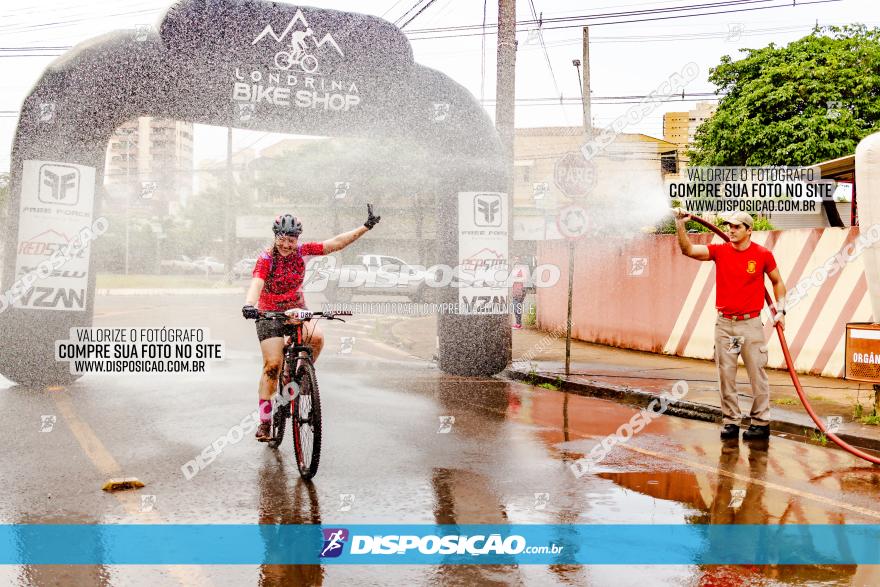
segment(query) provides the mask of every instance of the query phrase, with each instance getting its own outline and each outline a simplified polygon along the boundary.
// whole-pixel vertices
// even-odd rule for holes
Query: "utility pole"
[[[507,224],[510,228],[508,236],[508,250],[513,243],[512,239],[514,222],[513,214],[515,181],[514,176],[515,105],[516,22],[516,0],[499,0],[498,13],[496,99],[495,125],[500,137],[509,178],[507,182]],[[509,263],[509,257],[505,262]]]
[[[124,274],[128,276],[129,272],[130,244],[130,208],[132,187],[130,178],[131,164],[131,137],[132,133],[131,129],[127,129],[126,140],[126,165],[125,200],[125,240],[124,263]]]
[[[515,72],[516,50],[516,0],[499,0],[497,54],[496,99],[495,123],[509,164],[512,168],[514,152],[515,118]],[[511,180],[509,186],[509,196],[512,202],[513,177],[511,173]]]
[[[234,188],[234,183],[232,161],[232,128],[230,125],[227,129],[227,158],[226,162],[227,182],[225,192],[224,213],[224,260],[225,266],[224,270],[226,283],[231,283],[232,270],[233,262],[232,257],[233,253],[232,246],[232,232],[230,228],[230,208],[231,192]]]
[[[591,102],[590,79],[589,42],[589,27],[584,26],[583,29],[583,43],[582,54],[583,68],[583,78],[582,97],[584,128],[586,135],[592,135]]]

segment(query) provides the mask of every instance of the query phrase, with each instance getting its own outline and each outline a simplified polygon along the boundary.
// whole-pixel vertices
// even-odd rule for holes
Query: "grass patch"
[[[537,372],[537,363],[530,363],[530,369],[524,379],[524,382],[530,385],[534,386],[540,384],[540,379]]]
[[[812,429],[805,429],[805,433],[807,433],[808,439],[812,442],[826,446],[828,441],[828,440],[825,434]]]
[[[529,371],[526,375],[523,380],[527,384],[545,389],[556,391],[562,389],[564,382],[561,376],[557,376],[554,382],[543,382],[537,371],[537,365],[533,363]]]
[[[865,425],[880,426],[880,417],[875,408],[870,414],[866,414],[864,407],[861,403],[856,403],[853,410],[853,416],[854,420],[858,421]]]
[[[828,401],[826,400],[828,399],[823,396],[819,395],[814,395],[816,396],[808,396],[808,399],[812,401]]]
[[[799,403],[797,399],[793,398],[778,398],[773,400],[774,404],[787,406],[790,405],[796,405]]]

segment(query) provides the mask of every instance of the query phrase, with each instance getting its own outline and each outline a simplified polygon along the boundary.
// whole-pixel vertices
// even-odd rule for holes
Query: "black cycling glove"
[[[364,225],[367,229],[372,229],[380,220],[382,216],[375,216],[373,213],[372,204],[367,204],[368,214],[368,218]]]
[[[254,306],[250,305],[245,305],[242,309],[242,314],[245,319],[257,319],[259,316],[259,311]]]

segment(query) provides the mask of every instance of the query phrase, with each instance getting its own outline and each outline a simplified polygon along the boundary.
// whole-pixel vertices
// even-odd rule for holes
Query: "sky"
[[[546,23],[542,32],[546,55],[537,34],[523,31],[517,34],[516,96],[519,102],[516,111],[516,127],[581,126],[580,81],[572,60],[581,58],[581,25],[590,24],[590,68],[594,126],[606,126],[633,105],[625,103],[607,104],[609,96],[646,95],[691,61],[697,64],[699,72],[686,88],[687,93],[713,93],[716,89],[708,80],[709,72],[725,54],[737,59],[742,48],[760,48],[772,42],[780,46],[808,34],[814,25],[840,25],[858,22],[880,27],[880,3],[875,0],[804,1],[756,0],[746,7],[777,6],[769,9],[623,24],[599,24],[600,20],[569,21],[570,28],[550,29]],[[0,9],[0,158],[0,172],[9,171],[12,141],[21,104],[48,64],[65,50],[48,48],[68,47],[109,31],[155,25],[171,3],[166,0],[122,0],[112,1],[56,0],[39,2],[7,0]],[[466,87],[478,99],[495,100],[496,37],[492,35],[437,39],[415,39],[429,34],[411,32],[415,61],[438,70]],[[546,19],[603,13],[689,6],[724,0],[682,0],[651,2],[596,0],[518,0],[517,20],[532,19],[532,7]],[[484,3],[477,0],[436,0],[404,29],[404,33],[426,28],[482,24]],[[393,22],[413,6],[416,0],[333,0],[312,2],[307,5],[372,14]],[[194,163],[225,158],[226,145],[224,128],[196,126]],[[662,138],[662,113],[692,109],[696,100],[663,103],[646,117],[624,129]],[[236,130],[233,137],[233,150],[264,148],[281,139],[282,135]],[[487,23],[497,22],[498,3],[487,1]],[[567,104],[528,102],[535,98],[555,98],[563,96]],[[484,104],[494,116],[494,102]]]

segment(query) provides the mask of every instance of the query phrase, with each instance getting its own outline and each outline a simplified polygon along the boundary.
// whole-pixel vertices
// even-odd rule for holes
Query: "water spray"
[[[880,465],[880,459],[852,446],[827,429],[819,416],[815,413],[804,392],[795,369],[786,339],[781,325],[776,322],[775,327],[781,346],[788,370],[798,396],[805,409],[820,431],[828,438],[844,450],[876,465]],[[700,217],[688,214],[683,218],[695,221],[721,237],[726,242],[730,241],[728,236],[716,226]],[[777,314],[773,299],[765,286],[764,296],[773,316]]]

